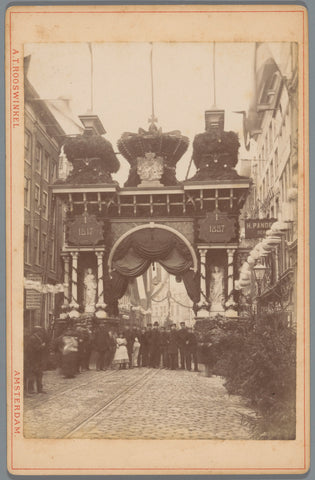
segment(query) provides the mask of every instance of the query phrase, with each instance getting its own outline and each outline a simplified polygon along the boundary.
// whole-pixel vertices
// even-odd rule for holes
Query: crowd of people
[[[57,358],[57,364],[62,375],[66,378],[71,378],[83,371],[90,370],[92,353],[96,370],[100,371],[113,368],[122,369],[141,367],[172,369],[170,370],[182,369],[198,371],[197,346],[197,339],[191,327],[187,328],[184,322],[180,323],[179,330],[174,322],[167,329],[156,322],[142,329],[126,326],[117,332],[113,329],[107,329],[104,325],[98,324],[92,329],[87,326],[79,325],[68,326],[58,337],[49,342],[45,330],[39,326],[34,328],[33,332],[25,339],[24,352],[25,389],[27,393],[44,393],[42,380],[49,349],[54,352]]]

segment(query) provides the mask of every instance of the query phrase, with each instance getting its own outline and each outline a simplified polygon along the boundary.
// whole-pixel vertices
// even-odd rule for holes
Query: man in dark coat
[[[150,356],[151,352],[151,344],[152,328],[152,324],[148,324],[145,332],[142,338],[142,342],[144,343],[144,345],[143,366],[147,366],[145,367],[151,366],[151,360]]]
[[[187,345],[186,356],[186,364],[187,370],[191,371],[191,363],[193,360],[194,367],[194,371],[197,372],[199,371],[198,367],[197,350],[197,340],[196,336],[193,332],[193,328],[187,328],[188,332],[186,344]]]
[[[168,348],[167,346],[168,360],[169,368],[172,370],[176,370],[177,366],[178,346],[177,339],[177,335],[176,324],[172,324],[171,327],[168,338]]]
[[[105,368],[109,369],[112,367],[112,363],[115,355],[116,349],[116,339],[113,331],[111,330],[110,329],[108,333],[109,335],[109,347],[105,355]]]
[[[127,325],[125,326],[124,335],[125,340],[126,338],[127,344],[127,349],[129,360],[129,365],[131,369],[132,363],[132,358],[133,346],[135,338],[136,335],[135,335],[133,331],[131,331],[129,325]]]
[[[98,325],[95,330],[94,337],[93,345],[96,352],[96,369],[97,371],[101,370],[105,370],[105,359],[106,353],[109,349],[110,345],[109,335],[104,326]]]
[[[159,368],[160,364],[160,359],[161,355],[160,350],[160,337],[159,326],[158,322],[154,322],[150,340],[150,366],[153,368]]]
[[[166,330],[165,327],[161,327],[160,330],[160,352],[162,360],[162,364],[163,368],[167,368],[169,367],[168,356],[168,340],[169,334]]]
[[[146,336],[146,328],[143,328],[139,334],[139,340],[140,344],[139,355],[138,365],[144,367],[148,366],[148,346]]]
[[[27,380],[26,391],[29,393],[36,393],[34,388],[36,383],[37,393],[46,393],[43,389],[43,385],[42,380],[43,376],[44,364],[47,353],[47,337],[44,328],[39,326],[35,326],[30,336],[26,340],[24,355],[25,355],[25,363],[27,371]]]
[[[181,369],[185,369],[185,361],[188,349],[187,344],[188,336],[188,332],[184,322],[180,322],[180,329],[177,333],[178,345],[180,353],[180,367]]]

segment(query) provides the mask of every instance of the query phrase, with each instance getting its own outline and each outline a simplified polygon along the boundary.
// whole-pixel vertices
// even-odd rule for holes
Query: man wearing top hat
[[[162,362],[162,366],[163,368],[167,368],[169,367],[168,356],[168,342],[169,332],[166,331],[165,327],[162,326],[160,329],[160,353]]]
[[[171,325],[171,329],[169,333],[168,340],[168,346],[167,350],[168,354],[168,364],[170,369],[172,370],[176,370],[177,366],[178,349],[177,336],[176,324],[174,323],[172,324]]]
[[[188,328],[188,339],[186,343],[187,345],[186,363],[186,367],[190,372],[192,362],[193,360],[194,366],[194,371],[197,372],[199,371],[198,366],[197,349],[198,345],[197,338],[192,328]]]
[[[177,337],[178,345],[180,353],[180,367],[181,369],[185,369],[186,364],[186,360],[188,348],[187,343],[189,339],[188,332],[186,327],[185,322],[180,322],[180,329],[177,333]]]
[[[158,322],[154,322],[153,327],[151,334],[150,345],[150,366],[153,368],[159,368],[160,364],[160,337],[159,326]]]
[[[143,346],[142,357],[142,366],[146,367],[150,366],[150,354],[151,344],[152,328],[152,324],[148,324],[146,329],[141,338]]]

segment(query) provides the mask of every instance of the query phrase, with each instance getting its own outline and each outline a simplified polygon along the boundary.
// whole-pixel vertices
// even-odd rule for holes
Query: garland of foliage
[[[214,132],[206,132],[196,135],[193,144],[193,158],[197,169],[200,168],[205,155],[214,157],[218,154],[218,164],[221,165],[220,157],[225,157],[221,160],[226,164],[228,168],[233,168],[236,166],[238,159],[238,152],[240,145],[237,134],[232,131],[228,132],[222,132],[220,137]]]
[[[64,146],[64,151],[69,161],[73,164],[74,170],[80,167],[80,162],[82,166],[82,160],[99,159],[98,165],[97,166],[102,172],[115,173],[119,170],[120,164],[115,154],[111,143],[100,135],[90,135],[85,134],[66,139]],[[76,164],[77,160],[79,163],[78,167]]]
[[[193,160],[197,169],[196,174],[187,181],[200,181],[212,179],[217,180],[232,180],[241,178],[234,169],[238,160],[238,150],[240,145],[237,134],[233,132],[223,132],[220,136],[215,132],[210,131],[196,135],[193,144]]]
[[[295,403],[296,381],[296,337],[295,332],[273,316],[266,317],[259,322],[251,317],[246,319],[228,320],[218,315],[216,318],[197,322],[195,327],[199,342],[198,353],[200,361],[210,366],[213,374],[224,376],[226,380],[225,386],[230,394],[241,395],[249,399],[253,407],[261,413],[261,419],[257,427],[257,432],[261,439],[295,439]]]

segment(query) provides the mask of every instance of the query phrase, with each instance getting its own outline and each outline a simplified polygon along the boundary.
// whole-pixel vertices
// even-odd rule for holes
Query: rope
[[[215,60],[215,42],[213,42],[213,103],[215,107],[216,105],[216,83]]]
[[[152,113],[152,123],[154,123],[155,119],[154,99],[154,88],[153,69],[153,44],[151,41],[150,63],[150,67],[151,81],[151,99],[152,105],[151,103]]]

